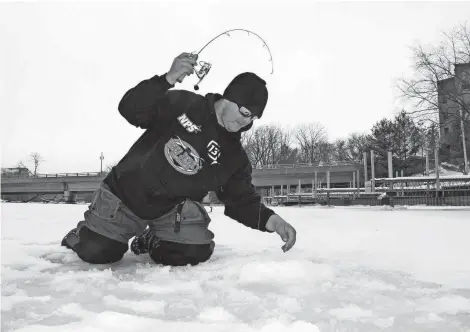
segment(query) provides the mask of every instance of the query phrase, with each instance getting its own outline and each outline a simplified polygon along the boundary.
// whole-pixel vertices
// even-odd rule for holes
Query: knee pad
[[[174,266],[196,265],[206,261],[212,256],[214,250],[215,244],[213,241],[207,244],[189,244],[172,242],[160,240],[154,236],[149,244],[149,254],[151,258],[155,263],[160,264]]]
[[[128,251],[128,244],[111,239],[92,231],[86,227],[82,227],[79,232],[79,242],[72,248],[83,261],[93,264],[108,264],[116,262],[122,259],[123,255]]]

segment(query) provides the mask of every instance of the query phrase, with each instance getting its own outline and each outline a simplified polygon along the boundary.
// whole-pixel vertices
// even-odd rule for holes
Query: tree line
[[[423,172],[424,160],[426,151],[432,151],[437,143],[438,132],[435,127],[416,122],[403,110],[392,119],[383,119],[374,124],[369,133],[353,133],[345,138],[333,140],[329,140],[324,126],[315,122],[297,126],[292,129],[287,129],[277,125],[264,125],[255,127],[242,135],[242,143],[253,166],[253,167],[272,166],[286,164],[310,164],[314,165],[348,163],[363,163],[363,153],[366,152],[368,157],[368,165],[370,165],[370,151],[374,149],[376,176],[387,176],[387,157],[388,151],[392,152],[394,169],[408,175],[412,172]]]

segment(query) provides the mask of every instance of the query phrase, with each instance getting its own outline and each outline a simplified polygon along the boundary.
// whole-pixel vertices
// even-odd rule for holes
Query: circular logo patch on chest
[[[202,167],[203,160],[199,156],[196,150],[188,143],[184,141],[179,138],[171,138],[165,145],[164,152],[167,159],[170,164],[174,169],[183,174],[188,175],[192,175],[197,174]]]

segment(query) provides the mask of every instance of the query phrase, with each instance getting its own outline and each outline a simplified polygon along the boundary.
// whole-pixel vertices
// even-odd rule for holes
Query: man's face
[[[239,107],[236,103],[223,99],[214,105],[218,116],[219,122],[227,131],[232,132],[236,132],[245,127],[251,123],[259,117],[255,116],[252,116],[251,112],[243,106]]]

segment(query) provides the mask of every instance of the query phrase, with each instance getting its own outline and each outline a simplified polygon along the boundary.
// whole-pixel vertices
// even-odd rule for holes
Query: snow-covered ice
[[[216,234],[216,250],[210,261],[195,267],[170,268],[154,265],[147,255],[137,257],[129,251],[120,262],[110,265],[90,265],[81,261],[75,254],[59,245],[63,236],[82,218],[86,205],[2,203],[1,237],[2,281],[1,317],[2,331],[91,331],[223,331],[264,332],[287,331],[311,332],[356,331],[430,331],[461,332],[470,330],[470,209],[351,207],[274,207],[276,211],[298,229],[298,242],[290,252],[282,253],[280,238],[274,234],[261,233],[247,228],[223,216],[223,207],[215,207],[212,216],[211,230]]]

